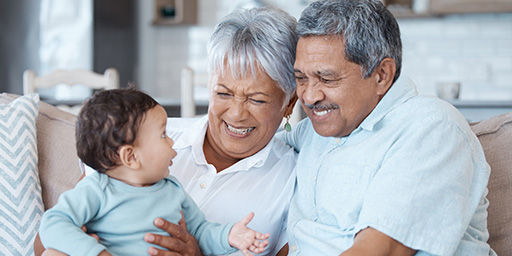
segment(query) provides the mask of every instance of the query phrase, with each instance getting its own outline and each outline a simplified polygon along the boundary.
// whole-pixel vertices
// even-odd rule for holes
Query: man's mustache
[[[329,104],[316,103],[312,104],[304,104],[306,107],[312,110],[319,110],[334,109],[339,109],[339,106],[336,104]]]

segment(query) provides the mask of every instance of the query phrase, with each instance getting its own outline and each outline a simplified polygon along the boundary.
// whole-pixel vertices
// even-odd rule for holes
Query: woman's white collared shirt
[[[261,150],[255,154],[238,162],[218,174],[213,165],[207,163],[203,151],[203,146],[208,120],[207,116],[200,118],[169,118],[167,122],[167,134],[175,141],[174,148],[177,152],[177,156],[173,160],[173,164],[170,168],[170,174],[176,177],[204,213],[207,220],[220,223],[235,223],[251,212],[255,212],[255,217],[248,226],[257,231],[264,233],[270,233],[269,244],[266,249],[261,255],[275,255],[286,242],[286,226],[288,209],[295,185],[295,166],[297,155],[289,146],[277,139],[273,139]]]

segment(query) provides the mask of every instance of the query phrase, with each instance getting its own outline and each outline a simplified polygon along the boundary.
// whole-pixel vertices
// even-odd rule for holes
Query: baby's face
[[[165,110],[162,106],[158,105],[146,112],[140,125],[137,134],[134,144],[135,156],[140,161],[142,169],[139,173],[140,183],[148,185],[155,183],[168,176],[169,174],[169,166],[172,165],[172,159],[177,155],[176,151],[172,148],[174,141],[170,138],[166,136],[166,130],[167,114]]]

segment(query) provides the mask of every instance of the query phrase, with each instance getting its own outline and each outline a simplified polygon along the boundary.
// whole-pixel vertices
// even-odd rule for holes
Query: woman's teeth
[[[240,135],[244,135],[250,132],[254,129],[254,127],[248,128],[237,128],[233,127],[228,124],[227,125],[228,130],[232,132]]]
[[[332,109],[326,109],[319,111],[315,110],[313,111],[315,115],[319,116],[323,116],[332,111]]]

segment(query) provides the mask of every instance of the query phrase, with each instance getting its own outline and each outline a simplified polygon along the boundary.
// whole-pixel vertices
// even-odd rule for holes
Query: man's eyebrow
[[[298,72],[302,73],[302,71],[298,69],[295,69],[294,67],[294,72]]]
[[[318,70],[320,71],[316,71],[315,74],[319,76],[337,76],[339,75],[335,72],[330,70]]]

